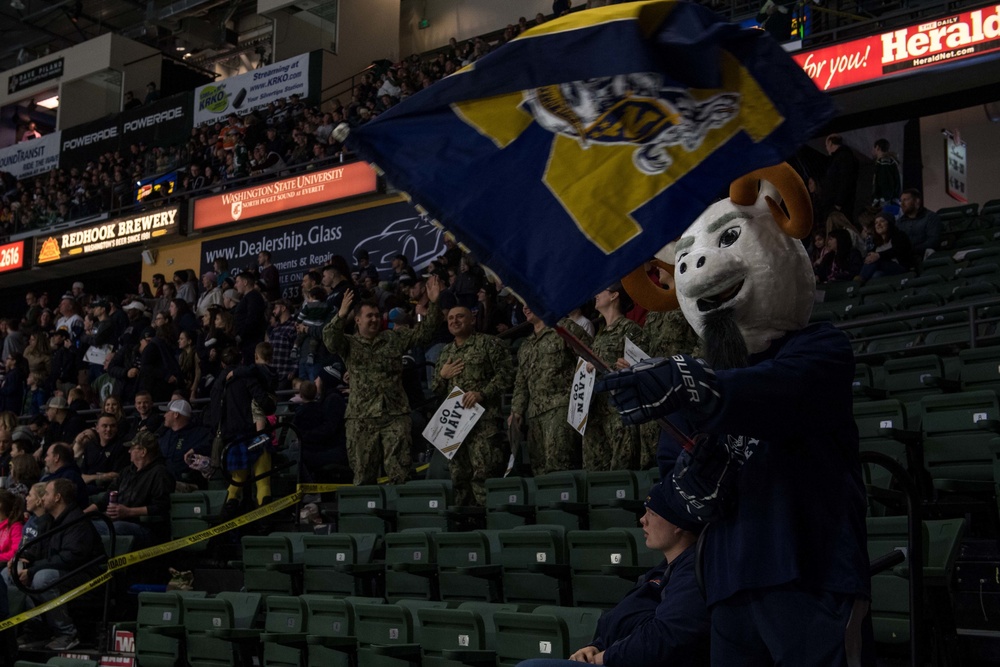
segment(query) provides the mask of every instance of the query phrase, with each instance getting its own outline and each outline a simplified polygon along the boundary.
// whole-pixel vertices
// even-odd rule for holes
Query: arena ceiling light
[[[11,0],[10,5],[12,9],[20,11],[25,9],[25,6],[22,0]]]
[[[59,105],[59,99],[57,95],[52,96],[37,102],[37,106],[43,107],[51,110],[57,108]]]

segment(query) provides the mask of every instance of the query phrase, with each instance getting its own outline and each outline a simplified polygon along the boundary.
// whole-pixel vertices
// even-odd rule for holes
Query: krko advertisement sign
[[[0,171],[6,171],[18,179],[27,178],[50,170],[59,166],[60,154],[61,132],[55,132],[37,139],[21,142],[5,148],[0,149]]]
[[[357,252],[363,249],[369,252],[371,264],[376,267],[383,278],[390,277],[392,256],[405,254],[414,268],[422,268],[445,251],[443,232],[408,204],[396,203],[317,219],[293,225],[232,236],[202,243],[200,272],[210,271],[215,259],[224,258],[232,269],[257,268],[257,254],[265,250],[271,253],[271,261],[279,271],[282,296],[294,299],[299,293],[302,275],[309,270],[322,268],[333,255],[341,255],[353,266]]]
[[[874,80],[885,76],[933,66],[1000,50],[1000,5],[991,5],[984,8],[966,12],[819,49],[796,53],[792,56],[821,90],[831,90]]]
[[[17,270],[25,267],[24,256],[24,240],[16,242],[0,245],[0,273],[5,273]]]
[[[196,88],[194,92],[194,125],[199,125],[223,119],[231,113],[242,115],[266,106],[273,101],[296,94],[304,100],[316,86],[310,84],[310,54],[307,53],[267,66]]]
[[[373,169],[365,162],[356,162],[318,171],[307,172],[288,178],[197,200],[194,204],[193,230],[202,230],[239,221],[244,221],[276,213],[285,212],[352,196],[374,192],[377,188],[377,177]]]
[[[177,233],[179,220],[179,207],[175,206],[140,213],[107,221],[86,227],[69,229],[57,235],[35,237],[35,264],[39,265],[69,259],[79,258],[101,252],[141,245],[149,241]]]
[[[132,144],[145,143],[149,145],[175,143],[186,140],[192,127],[190,110],[191,92],[186,92],[126,111],[114,116],[64,130],[62,134],[60,167],[84,166],[90,160],[96,160],[102,153],[120,151],[127,152]]]

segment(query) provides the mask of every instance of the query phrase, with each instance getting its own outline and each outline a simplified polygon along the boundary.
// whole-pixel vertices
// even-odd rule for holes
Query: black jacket
[[[104,549],[100,537],[90,520],[80,521],[66,530],[53,535],[59,528],[85,516],[79,505],[72,505],[61,514],[54,518],[46,534],[52,536],[41,544],[41,557],[30,563],[28,570],[33,575],[44,569],[54,569],[64,573],[78,568],[98,554],[104,555]],[[84,572],[82,576],[89,578],[99,573],[100,569],[96,564]]]
[[[118,491],[118,503],[126,507],[146,507],[150,517],[169,518],[170,494],[176,489],[176,482],[167,469],[165,462],[162,458],[158,458],[139,470],[133,465],[129,465],[109,489]],[[107,510],[107,498],[98,503],[98,508],[103,512]],[[138,519],[130,519],[133,523],[138,523]]]
[[[273,393],[277,383],[276,376],[270,367],[259,364],[234,368],[232,379],[225,381],[226,370],[220,380],[225,383],[224,404],[222,410],[222,434],[224,442],[230,442],[251,437],[257,432],[253,421],[251,403],[255,400],[265,413],[273,414],[275,407],[275,401]]]

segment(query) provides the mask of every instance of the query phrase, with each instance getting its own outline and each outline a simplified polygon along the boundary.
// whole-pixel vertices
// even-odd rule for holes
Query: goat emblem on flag
[[[722,127],[740,112],[740,94],[731,93],[713,95],[704,100],[695,99],[687,90],[666,86],[661,75],[651,72],[594,79],[544,87],[525,92],[524,105],[540,125],[552,132],[576,139],[583,150],[593,143],[636,145],[632,157],[635,168],[647,175],[663,174],[673,163],[667,147],[680,146],[687,152],[695,151],[702,143],[709,130]]]

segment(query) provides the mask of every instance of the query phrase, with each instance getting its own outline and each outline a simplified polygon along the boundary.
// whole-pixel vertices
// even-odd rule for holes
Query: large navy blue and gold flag
[[[384,171],[389,181],[426,209],[518,293],[539,316],[551,323],[651,257],[658,249],[678,236],[732,180],[757,168],[782,162],[834,115],[832,105],[788,55],[762,30],[742,30],[692,2],[655,1],[620,4],[577,13],[538,26],[468,67],[408,99],[350,134],[349,145]]]

